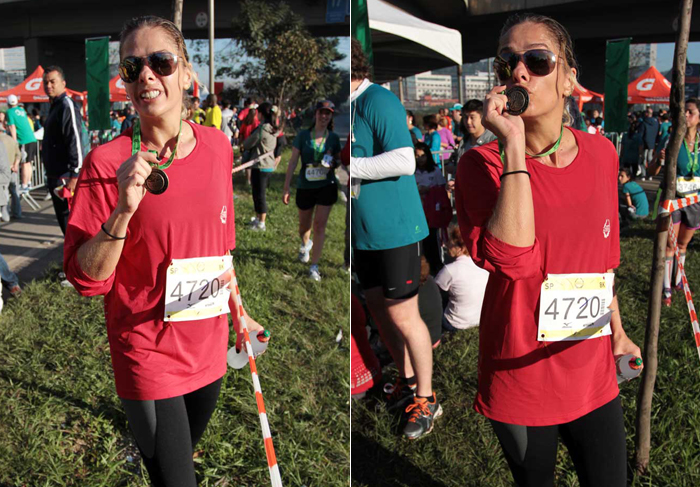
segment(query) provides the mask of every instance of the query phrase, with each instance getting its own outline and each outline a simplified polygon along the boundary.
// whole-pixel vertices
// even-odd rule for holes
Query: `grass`
[[[290,151],[286,152],[267,192],[270,209],[267,233],[254,233],[244,227],[253,212],[252,198],[241,173],[234,180],[237,244],[234,260],[244,302],[251,316],[272,331],[273,337],[267,353],[257,363],[278,461],[285,486],[347,486],[349,474],[349,278],[342,268],[346,209],[340,201],[331,213],[320,269],[324,280],[319,284],[308,279],[308,265],[298,262],[297,210],[293,202],[287,207],[281,203],[281,192]],[[144,486],[149,485],[115,391],[101,298],[83,298],[71,289],[62,288],[57,280],[58,262],[49,268],[44,278],[28,284],[21,298],[8,301],[0,319],[0,487],[82,486]],[[236,371],[229,369],[225,377],[218,405],[194,456],[200,486],[264,486],[270,483],[249,367]],[[339,329],[343,329],[343,341],[335,343]]]
[[[402,440],[397,417],[375,408],[375,400],[352,401],[352,486],[391,487],[423,485],[438,487],[492,487],[511,486],[513,482],[496,437],[486,419],[472,410],[472,404],[476,393],[477,377],[478,331],[474,329],[457,333],[434,352],[434,386],[446,412],[429,436],[414,443]],[[659,341],[659,365],[652,410],[652,438],[649,474],[643,477],[630,476],[630,485],[641,487],[700,486],[700,409],[697,392],[700,383],[699,364],[686,304],[682,293],[675,293],[672,307],[662,311]],[[644,345],[648,296],[653,247],[654,223],[638,222],[623,230],[621,239],[622,263],[617,271],[616,282],[624,326],[628,334],[640,347]],[[631,470],[633,460],[637,395],[640,379],[620,386],[625,418],[629,465]],[[560,444],[556,473],[556,486],[577,486],[576,474],[565,448]],[[690,243],[686,265],[691,289],[700,290],[700,244],[695,240]],[[395,370],[385,370],[386,382],[395,375]]]

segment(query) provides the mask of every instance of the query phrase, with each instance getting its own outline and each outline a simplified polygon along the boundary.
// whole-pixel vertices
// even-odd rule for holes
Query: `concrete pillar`
[[[60,66],[64,72],[68,88],[79,91],[86,90],[85,43],[84,39],[72,40],[61,38],[37,37],[28,39],[24,42],[27,74],[31,73],[39,64],[45,68],[52,65]]]
[[[457,66],[457,72],[458,84],[459,96],[458,94],[459,103],[463,105],[465,96],[464,95],[464,82],[463,71],[463,67],[461,64]]]
[[[585,40],[576,45],[576,47],[585,46],[585,48],[577,49],[576,55],[579,66],[579,81],[582,86],[598,93],[604,94],[605,80],[605,60],[606,40]]]
[[[402,102],[403,105],[405,96],[404,93],[404,81],[403,77],[399,77],[398,79],[399,89],[399,97],[401,104]]]

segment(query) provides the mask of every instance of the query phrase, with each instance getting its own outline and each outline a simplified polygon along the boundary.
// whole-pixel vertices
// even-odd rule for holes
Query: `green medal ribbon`
[[[324,130],[323,138],[320,144],[316,144],[316,137],[313,137],[312,140],[314,152],[314,162],[319,164],[322,159],[325,148],[325,144],[328,133],[328,129]]]
[[[132,156],[141,150],[141,143],[140,120],[137,119],[134,124],[132,138]],[[167,162],[161,165],[155,164],[150,165],[161,170],[167,169],[173,163],[179,144],[182,125],[182,119],[180,119],[180,125],[175,147],[170,156]],[[158,151],[149,149],[146,151],[154,154],[157,156],[159,155]]]
[[[689,162],[688,166],[689,170],[689,173],[687,177],[692,179],[696,170],[700,167],[698,160],[699,157],[698,150],[699,137],[696,134],[695,140],[694,153],[695,157],[693,158],[687,144],[687,141],[684,140],[683,143],[687,153]]]
[[[538,158],[547,156],[557,151],[560,146],[563,135],[564,126],[562,123],[560,135],[558,139],[554,145],[548,150],[544,152],[537,154],[533,154],[528,152],[527,150],[525,151],[527,155],[534,158]],[[504,155],[504,147],[499,139],[498,144],[499,150],[502,163],[505,164]]]

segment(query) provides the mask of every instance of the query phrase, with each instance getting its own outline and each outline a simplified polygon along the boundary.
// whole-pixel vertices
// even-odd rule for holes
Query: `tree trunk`
[[[648,470],[651,438],[651,418],[652,400],[658,365],[657,351],[663,283],[664,264],[670,214],[660,214],[657,223],[652,269],[649,307],[644,348],[644,369],[640,385],[637,406],[635,467],[638,474],[646,474]],[[675,48],[670,105],[671,118],[674,129],[666,153],[666,161],[664,176],[666,186],[662,200],[675,200],[676,161],[686,132],[684,91],[687,49],[693,0],[681,0],[679,23]]]
[[[173,23],[177,26],[180,31],[182,31],[182,24],[183,0],[173,0],[172,8],[173,10]]]

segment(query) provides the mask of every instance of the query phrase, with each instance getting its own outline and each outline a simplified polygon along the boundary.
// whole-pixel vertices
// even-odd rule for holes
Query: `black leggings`
[[[255,214],[267,214],[266,191],[269,184],[269,180],[272,173],[270,172],[264,172],[257,168],[252,168],[251,181],[252,193],[254,204]]]
[[[54,192],[53,190],[62,184],[61,180],[53,178],[47,177],[46,184],[47,182],[47,188],[51,197],[54,209],[59,225],[64,236],[66,231],[67,223],[69,216],[69,209],[67,200],[59,198]]]
[[[626,465],[627,461],[624,422],[619,396],[610,402],[574,421],[559,425],[539,427],[531,427],[508,424],[490,420],[501,445],[515,482],[518,487],[550,487],[554,485],[554,475],[559,435],[571,455],[581,487],[626,487]]]
[[[147,400],[143,401],[120,399],[125,409],[131,431],[135,438],[151,480],[153,487],[197,487],[193,458],[194,447],[202,436],[216,405],[223,378],[185,395],[161,400]]]
[[[422,242],[422,246],[423,254],[428,262],[430,267],[430,274],[434,276],[441,270],[444,265],[441,259],[440,252],[441,252],[440,233],[440,228],[429,228],[429,234]]]

